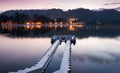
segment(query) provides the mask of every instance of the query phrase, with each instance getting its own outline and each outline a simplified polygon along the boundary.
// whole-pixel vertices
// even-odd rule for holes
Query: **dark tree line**
[[[15,13],[15,14],[11,16],[7,16],[2,14],[0,16],[0,24],[3,23],[7,23],[8,21],[12,21],[13,24],[25,24],[26,21],[35,22],[39,22],[43,23],[43,24],[52,22],[53,24],[55,21],[55,19],[52,19],[43,15],[34,14],[33,16],[30,16],[23,13],[17,13],[19,12]],[[57,18],[58,23],[59,22],[64,21],[66,20],[62,18]]]
[[[29,19],[29,16],[22,13],[14,13],[16,14],[12,16],[0,15],[0,23],[4,22],[5,23],[9,21],[11,21],[13,23],[23,24],[25,21]]]
[[[15,22],[19,24],[22,23],[24,23],[24,21],[34,21],[32,22],[41,21],[43,23],[53,22],[57,21],[58,22],[65,22],[70,18],[76,18],[88,24],[96,24],[96,22],[99,22],[103,24],[110,23],[116,24],[120,24],[120,12],[113,9],[111,9],[100,11],[93,11],[88,9],[78,8],[80,9],[76,9],[65,11],[63,11],[59,9],[43,10],[14,10],[3,12],[0,16],[0,22],[5,22],[9,20],[13,21],[15,24]]]
[[[52,19],[43,15],[34,14],[32,20],[32,21],[36,22],[40,22],[39,21],[43,23],[43,24],[47,23],[54,22],[54,19]]]
[[[5,22],[7,22],[9,18],[5,15],[0,15],[0,23]]]

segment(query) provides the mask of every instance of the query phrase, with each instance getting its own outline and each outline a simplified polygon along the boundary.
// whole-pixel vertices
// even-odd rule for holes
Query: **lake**
[[[0,69],[0,73],[7,73],[11,71],[16,71],[30,67],[37,63],[38,61],[41,57],[47,50],[51,45],[51,36],[53,36],[55,34],[62,34],[60,35],[69,34],[74,35],[77,37],[76,41],[76,45],[72,45],[71,66],[71,73],[120,73],[120,27],[116,26],[116,27],[107,26],[91,27],[82,27],[81,25],[75,26],[69,25],[63,26],[65,25],[53,25],[55,26],[48,25],[44,26],[38,25],[33,26],[33,25],[28,26],[24,25],[26,26],[21,25],[23,26],[0,26]],[[52,73],[57,70],[59,70],[61,63],[63,55],[65,43],[62,43],[57,49],[54,55],[45,72],[46,73]]]

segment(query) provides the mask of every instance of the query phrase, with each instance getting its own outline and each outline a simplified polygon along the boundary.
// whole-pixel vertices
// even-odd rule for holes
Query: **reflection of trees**
[[[33,36],[38,37],[36,36],[42,37],[40,36],[48,37],[56,34],[63,35],[74,35],[79,38],[86,38],[90,36],[105,37],[116,37],[120,35],[120,29],[114,29],[116,28],[112,29],[105,29],[101,28],[95,29],[97,28],[92,28],[92,29],[84,27],[82,28],[75,28],[75,30],[73,31],[69,31],[69,27],[62,27],[62,28],[59,26],[55,27],[57,26],[38,26],[40,27],[36,26],[28,26],[30,27],[26,26],[24,27],[17,27],[7,28],[1,29],[1,33],[4,33],[2,34],[6,33],[10,33],[11,35],[18,36]]]

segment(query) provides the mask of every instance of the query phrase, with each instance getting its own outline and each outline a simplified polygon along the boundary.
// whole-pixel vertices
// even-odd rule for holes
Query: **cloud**
[[[109,5],[120,5],[120,2],[115,2],[117,3],[107,3],[102,5],[104,5],[108,6]]]

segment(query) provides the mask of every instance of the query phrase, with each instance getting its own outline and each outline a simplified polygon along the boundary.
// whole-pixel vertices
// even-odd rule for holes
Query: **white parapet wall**
[[[70,58],[71,54],[70,56],[71,52],[71,41],[69,40],[67,40],[64,51],[63,58],[61,63],[60,70],[53,72],[54,73],[68,73],[70,70]]]
[[[54,43],[44,55],[39,61],[39,62],[30,68],[26,68],[23,70],[19,70],[16,72],[8,72],[11,73],[26,73],[31,72],[36,70],[41,69],[42,72],[44,68],[45,70],[46,64],[48,64],[51,59],[52,56],[57,48],[60,44],[60,40],[56,40]]]

